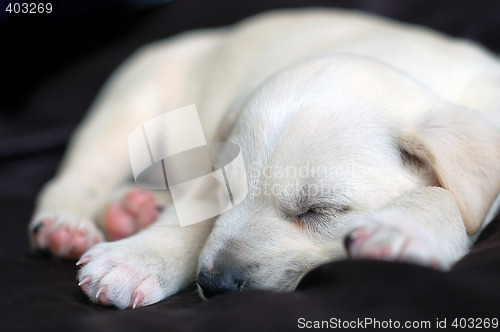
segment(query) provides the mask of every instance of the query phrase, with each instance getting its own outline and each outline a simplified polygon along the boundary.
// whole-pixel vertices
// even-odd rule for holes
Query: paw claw
[[[350,252],[350,248],[353,243],[354,243],[355,239],[355,237],[354,232],[347,234],[347,237],[346,235],[343,241],[344,245],[344,246],[349,254]]]
[[[96,299],[98,303],[105,306],[109,306],[110,305],[108,299],[107,292],[107,288],[106,286],[101,286],[96,294]]]
[[[44,225],[44,223],[43,222],[39,222],[36,226],[32,228],[32,233],[35,235],[37,235],[40,231]]]
[[[135,309],[138,307],[140,307],[144,306],[144,296],[142,293],[138,292],[136,292],[133,297],[133,301],[132,308]]]
[[[83,256],[76,262],[76,266],[78,266],[86,264],[90,261],[90,257],[88,256]]]
[[[95,296],[97,300],[99,299],[99,295],[100,295],[104,288],[105,287],[100,287],[102,288],[99,288]]]
[[[91,281],[91,277],[90,276],[87,276],[83,277],[81,281],[78,284],[79,288],[80,287],[90,282]]]

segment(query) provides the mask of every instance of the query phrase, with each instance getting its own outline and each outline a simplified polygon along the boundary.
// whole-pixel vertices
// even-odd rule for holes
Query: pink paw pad
[[[33,242],[38,252],[45,254],[51,254],[60,257],[75,259],[79,257],[92,246],[105,240],[102,235],[95,227],[91,221],[84,220],[76,221],[72,220],[62,221],[56,221],[55,217],[43,217],[41,221],[35,224],[31,231],[33,238]]]
[[[406,235],[401,233],[394,229],[390,228],[375,227],[365,228],[361,227],[352,231],[344,240],[344,245],[350,258],[360,258],[382,260],[391,257],[396,258],[402,256],[410,240]]]
[[[109,240],[118,240],[132,235],[153,223],[157,218],[159,214],[154,196],[149,192],[138,189],[134,189],[125,195],[121,202],[113,203],[108,206],[106,213],[104,223],[104,229]]]

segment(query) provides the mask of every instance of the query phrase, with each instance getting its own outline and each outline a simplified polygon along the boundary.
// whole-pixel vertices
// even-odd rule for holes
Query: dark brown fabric
[[[75,280],[76,268],[72,262],[36,257],[28,252],[26,229],[34,204],[34,200],[41,187],[55,172],[69,137],[111,72],[136,49],[148,42],[164,38],[189,29],[226,25],[261,11],[277,8],[313,6],[333,6],[361,9],[404,21],[424,25],[453,35],[476,40],[495,52],[500,51],[500,1],[368,0],[309,1],[305,0],[213,1],[177,0],[157,7],[139,8],[132,6],[133,1],[113,1],[112,5],[102,5],[103,1],[54,1],[57,11],[51,16],[31,18],[0,15],[1,74],[0,101],[0,330],[126,331],[131,330],[271,330],[276,331],[295,328],[300,317],[312,320],[372,318],[399,320],[427,319],[433,321],[447,317],[497,317],[500,300],[500,220],[494,221],[471,253],[461,260],[451,272],[443,273],[411,265],[379,262],[341,262],[324,265],[306,276],[296,292],[288,294],[254,291],[226,296],[207,302],[200,302],[192,288],[153,306],[136,310],[121,311],[90,304],[77,286]]]

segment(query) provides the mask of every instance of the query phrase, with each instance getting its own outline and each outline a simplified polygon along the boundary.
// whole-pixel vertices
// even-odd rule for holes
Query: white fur
[[[156,114],[193,103],[197,105],[208,142],[227,138],[241,147],[249,175],[250,195],[241,205],[219,217],[212,232],[210,224],[181,228],[174,225],[173,208],[168,209],[153,226],[125,240],[97,245],[83,256],[91,261],[79,271],[79,281],[92,277],[86,292],[93,301],[100,288],[106,287],[108,303],[121,308],[132,307],[137,291],[144,295],[144,304],[151,304],[178,291],[196,277],[197,265],[213,269],[222,253],[228,250],[239,261],[251,266],[246,274],[253,287],[287,291],[293,289],[304,274],[321,263],[347,257],[341,240],[359,228],[374,237],[351,247],[350,254],[354,259],[375,256],[386,245],[391,253],[378,258],[408,261],[447,268],[467,251],[500,188],[499,162],[500,158],[500,63],[496,58],[472,43],[454,40],[427,30],[355,13],[329,10],[275,12],[250,19],[232,28],[195,32],[149,46],[140,51],[114,75],[75,136],[60,172],[41,195],[31,227],[39,220],[38,214],[62,210],[77,217],[93,218],[115,187],[122,183],[130,172],[126,141],[131,130]],[[290,175],[268,177],[251,171],[265,167],[280,169],[286,165],[297,168],[307,165],[328,170],[327,175],[303,177]],[[328,195],[304,195],[304,189],[314,186],[324,188]],[[323,210],[299,221],[308,208],[319,205]],[[409,239],[406,250],[400,251],[402,239]],[[280,190],[266,195],[265,187]]]

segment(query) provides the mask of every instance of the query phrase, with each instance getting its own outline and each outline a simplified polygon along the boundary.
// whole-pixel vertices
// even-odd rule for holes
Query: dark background
[[[375,0],[315,1],[292,0],[218,1],[176,0],[170,2],[140,1],[52,0],[54,12],[50,14],[7,14],[5,9],[9,1],[0,1],[0,293],[0,330],[89,330],[124,331],[132,329],[189,330],[282,330],[296,327],[298,318],[325,320],[335,317],[342,319],[373,317],[380,319],[405,320],[425,319],[433,322],[448,317],[448,327],[452,318],[483,317],[500,317],[500,221],[494,221],[471,253],[458,263],[450,273],[442,273],[411,265],[377,262],[341,262],[328,264],[315,270],[305,278],[295,293],[286,294],[258,291],[236,294],[202,303],[191,289],[153,306],[136,310],[119,311],[90,304],[76,285],[74,262],[43,259],[29,254],[26,230],[37,193],[43,184],[54,175],[70,135],[83,116],[107,78],[118,65],[140,46],[187,30],[231,24],[253,14],[271,9],[312,6],[330,6],[360,9],[403,21],[427,26],[451,35],[475,40],[496,53],[500,52],[500,1]]]

